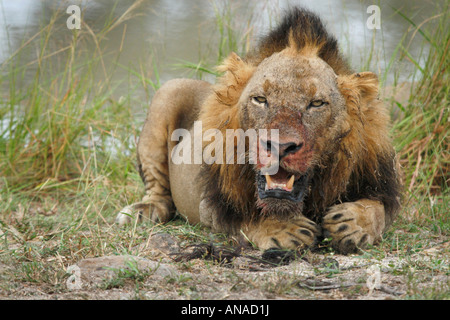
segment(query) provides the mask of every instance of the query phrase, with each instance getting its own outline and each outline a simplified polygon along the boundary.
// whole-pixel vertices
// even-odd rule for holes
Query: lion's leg
[[[312,221],[302,216],[300,217],[285,221],[281,221],[276,219],[270,218],[263,219],[260,221],[252,223],[245,227],[243,231],[247,238],[259,248],[265,250],[274,248],[283,249],[292,249],[307,248],[313,246],[316,242],[317,237],[320,233],[320,227]]]
[[[373,244],[380,240],[385,226],[385,212],[383,204],[378,201],[366,199],[362,199],[357,201],[344,203],[330,207],[323,219],[323,227],[325,237],[332,237],[331,243],[334,248],[343,254],[347,254],[357,252],[359,248],[363,248],[368,244]]]
[[[167,222],[173,217],[175,210],[171,195],[168,168],[168,154],[166,140],[159,137],[152,139],[152,135],[162,131],[156,127],[144,129],[142,135],[138,147],[139,170],[145,186],[145,192],[141,202],[129,206],[123,209],[119,214],[116,219],[120,226],[130,222],[137,217],[139,222],[148,219],[153,222]],[[142,142],[151,138],[154,143],[150,144]]]
[[[177,101],[171,100],[176,89],[176,85],[165,84],[156,94],[149,109],[145,123],[140,136],[137,151],[138,168],[145,187],[145,192],[141,202],[130,205],[121,210],[115,221],[120,225],[128,224],[135,219],[141,221],[145,219],[149,219],[153,222],[166,222],[170,220],[175,212],[170,190],[168,155],[168,137],[171,124],[174,125],[173,119],[177,114]]]
[[[154,145],[151,151],[152,154],[146,150],[138,150],[140,157],[140,168],[141,174],[145,187],[145,193],[141,203],[148,204],[141,212],[143,218],[149,219],[153,222],[167,222],[173,217],[175,210],[171,194],[168,167],[168,157],[167,144],[161,144],[159,147]],[[153,155],[158,152],[160,154],[156,157]],[[148,153],[144,157],[144,153]],[[153,150],[157,148],[159,150]]]
[[[139,170],[145,186],[145,193],[142,201],[124,208],[115,220],[121,225],[131,222],[135,217],[139,219],[148,218],[154,222],[166,222],[172,218],[175,213],[175,207],[172,196],[174,181],[170,181],[169,166],[169,158],[172,148],[176,145],[177,141],[171,141],[171,133],[175,130],[181,128],[191,128],[197,116],[203,101],[211,92],[211,85],[204,81],[185,79],[175,79],[167,82],[158,90],[153,99],[143,128],[140,136],[137,149]],[[178,182],[188,188],[192,188],[189,180]],[[189,202],[184,193],[177,197]],[[175,178],[182,180],[183,176]]]

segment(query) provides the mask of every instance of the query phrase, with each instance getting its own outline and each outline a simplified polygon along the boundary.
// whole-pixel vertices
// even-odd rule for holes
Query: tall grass
[[[243,56],[249,51],[253,40],[255,31],[253,28],[259,17],[255,14],[257,5],[267,7],[267,1],[263,1],[258,3],[226,1],[218,1],[214,0],[210,2],[214,13],[214,30],[209,49],[199,55],[204,56],[198,62],[186,61],[183,60],[174,67],[193,70],[195,78],[203,79],[205,74],[216,77],[220,74],[214,69],[218,65],[232,52],[238,53],[236,54]],[[212,60],[207,58],[208,56],[217,57]]]
[[[82,31],[75,30],[63,40],[67,44],[61,49],[51,48],[49,39],[56,36],[57,31],[61,29],[61,19],[62,11],[56,11],[47,24],[34,36],[35,40],[24,45],[21,50],[30,50],[36,45],[39,49],[33,62],[25,61],[21,53],[17,53],[2,65],[1,85],[8,88],[9,94],[1,100],[0,163],[0,173],[8,187],[16,191],[35,189],[42,189],[43,185],[59,184],[83,178],[95,179],[97,175],[116,173],[123,177],[126,172],[121,170],[131,166],[129,158],[124,156],[112,165],[111,161],[112,157],[111,151],[115,151],[115,156],[134,154],[133,147],[129,140],[135,132],[133,123],[128,121],[132,117],[130,105],[132,96],[125,96],[116,101],[111,98],[117,85],[110,82],[113,73],[105,70],[101,48],[102,38],[118,24],[111,22],[96,35],[87,24],[83,25]],[[95,57],[89,57],[80,49],[85,41],[94,42],[97,49]],[[98,83],[99,73],[104,77],[104,81]],[[119,50],[116,60],[121,55]]]
[[[400,153],[402,166],[404,167],[406,191],[410,196],[416,198],[429,197],[438,197],[448,209],[448,195],[450,179],[449,100],[449,90],[450,80],[449,75],[450,45],[449,3],[444,6],[434,18],[433,27],[428,29],[416,24],[399,11],[399,15],[410,23],[416,36],[421,36],[429,48],[423,68],[402,46],[403,52],[408,60],[415,65],[418,79],[413,85],[412,93],[407,105],[396,105],[402,110],[403,118],[395,123],[394,129],[395,141],[396,146]]]

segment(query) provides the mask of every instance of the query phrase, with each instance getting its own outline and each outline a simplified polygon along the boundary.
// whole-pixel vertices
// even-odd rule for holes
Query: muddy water
[[[127,16],[127,20],[119,24],[105,35],[100,44],[87,40],[78,42],[78,57],[80,65],[84,59],[91,59],[103,54],[102,68],[95,75],[100,82],[106,78],[116,81],[138,81],[137,76],[130,80],[129,69],[134,70],[162,83],[172,78],[190,75],[191,70],[177,66],[187,61],[197,64],[200,60],[210,67],[219,61],[217,43],[220,33],[217,15],[224,17],[225,26],[230,23],[238,39],[255,39],[276,23],[285,9],[299,4],[318,13],[332,32],[339,40],[343,51],[348,57],[355,70],[369,69],[378,73],[389,82],[396,80],[402,81],[409,78],[414,65],[406,59],[396,61],[387,73],[386,68],[404,34],[411,28],[411,24],[395,12],[395,7],[418,24],[438,13],[434,1],[422,0],[401,1],[329,0],[296,1],[292,0],[250,1],[190,0],[143,0],[141,4]],[[98,35],[107,23],[118,19],[136,2],[131,0],[75,0],[67,1],[45,0],[0,0],[0,65],[4,68],[11,60],[20,58],[31,76],[37,67],[36,61],[42,39],[39,35],[33,38],[41,28],[51,24],[56,12],[60,12],[53,25],[53,31],[48,39],[46,57],[55,61],[54,65],[64,65],[64,48],[70,44],[73,32],[67,28],[66,22],[70,15],[65,12],[69,4],[77,4],[81,9],[83,22],[81,31],[89,34],[86,24]],[[421,63],[426,51],[420,34],[416,33],[413,40],[405,43],[412,57]],[[373,14],[366,9],[373,4],[378,4],[380,8],[380,29],[369,29],[366,22]],[[246,43],[237,50],[244,52],[250,43]],[[46,75],[50,77],[58,70],[52,70]],[[122,94],[120,85],[115,93]],[[415,30],[410,30],[408,35],[412,36]],[[202,77],[213,80],[204,73]],[[26,85],[26,78],[21,85]]]

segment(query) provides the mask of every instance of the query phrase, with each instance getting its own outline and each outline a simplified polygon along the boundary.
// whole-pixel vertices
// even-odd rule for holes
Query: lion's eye
[[[309,106],[310,107],[320,107],[325,104],[325,102],[321,100],[315,100],[311,102]]]
[[[265,97],[261,96],[256,96],[252,98],[253,102],[257,104],[266,105],[267,103],[267,99]]]

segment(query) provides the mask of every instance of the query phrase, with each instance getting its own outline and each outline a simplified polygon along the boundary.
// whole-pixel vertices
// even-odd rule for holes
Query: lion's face
[[[278,139],[260,137],[258,143],[258,153],[263,155],[255,166],[258,195],[258,205],[264,212],[301,210],[303,200],[308,190],[309,181],[314,167],[320,165],[322,160],[337,150],[340,136],[349,128],[345,121],[346,104],[338,88],[337,77],[331,67],[315,55],[307,56],[291,55],[285,50],[266,59],[258,66],[239,99],[241,126],[246,129],[278,129],[279,135]],[[272,175],[264,174],[262,169],[278,161],[278,172]]]

